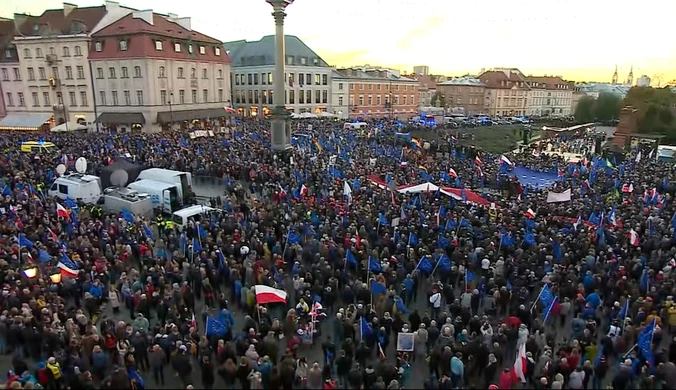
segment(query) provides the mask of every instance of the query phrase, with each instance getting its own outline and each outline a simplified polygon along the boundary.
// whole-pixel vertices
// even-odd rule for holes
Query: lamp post
[[[170,114],[170,119],[169,130],[171,131],[173,128],[173,123],[174,121],[173,114],[172,101],[174,96],[172,91],[171,93],[170,91],[170,95],[168,103],[169,104]]]
[[[59,270],[55,271],[51,274],[49,276],[50,279],[53,284],[57,284],[61,283],[62,276]]]
[[[38,268],[34,266],[29,266],[25,268],[23,272],[27,279],[32,279],[36,277],[38,272]]]
[[[288,5],[292,4],[294,0],[267,0],[265,1],[273,7],[273,15],[275,22],[275,67],[274,88],[275,104],[271,114],[271,146],[274,151],[283,151],[290,148],[291,128],[289,119],[290,115],[285,106],[285,42],[284,27],[285,9]]]

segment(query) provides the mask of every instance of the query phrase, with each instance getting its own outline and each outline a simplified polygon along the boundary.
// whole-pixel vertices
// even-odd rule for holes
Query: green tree
[[[431,106],[436,107],[445,107],[445,97],[442,93],[437,91],[431,98]]]
[[[610,93],[601,93],[596,100],[593,108],[594,116],[596,120],[603,121],[618,119],[622,105],[622,99],[618,96],[614,94]]]
[[[574,114],[575,120],[580,123],[587,123],[594,122],[595,118],[593,110],[596,103],[596,99],[591,96],[584,96],[579,99]]]
[[[676,106],[676,94],[672,92],[670,88],[633,87],[628,93],[625,98],[623,103],[633,107],[638,110],[639,121],[638,126],[640,132],[665,135],[671,140],[676,139],[676,119],[674,115],[673,107]]]

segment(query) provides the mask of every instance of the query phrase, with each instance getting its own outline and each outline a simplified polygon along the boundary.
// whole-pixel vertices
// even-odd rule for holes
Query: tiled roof
[[[483,73],[477,78],[488,88],[497,89],[510,89],[514,87],[528,89],[528,87],[525,79],[517,69],[508,69],[504,70],[490,70]]]
[[[558,76],[548,76],[536,77],[528,76],[526,79],[528,83],[531,88],[553,90],[557,90],[566,89],[573,90],[575,85],[564,80]],[[563,88],[559,86],[568,86],[567,88]]]
[[[169,20],[167,16],[153,12],[152,25],[140,17],[134,17],[134,14],[130,14],[122,18],[116,22],[102,29],[92,36],[97,38],[139,34],[150,34],[169,38],[191,40],[195,42],[207,43],[220,45],[221,41],[215,39],[196,31],[186,29],[176,22]]]
[[[481,87],[485,85],[479,79],[472,77],[457,77],[438,84],[440,86],[474,86]]]
[[[72,10],[66,15],[63,9],[47,10],[41,15],[37,17],[22,14],[21,17],[26,18],[25,22],[20,25],[18,33],[24,36],[35,36],[55,34],[63,34],[86,33],[91,31],[103,18],[106,13],[106,6],[96,6],[94,7],[79,7]]]
[[[366,70],[359,68],[347,68],[345,69],[339,69],[336,71],[343,75],[344,78],[352,79],[371,80],[376,80],[414,82],[418,82],[414,78],[407,76],[400,76],[384,69],[370,69]]]
[[[434,78],[433,78],[428,75],[424,75],[418,74],[413,77],[427,88],[430,89],[435,89],[437,85],[437,84]]]
[[[230,50],[230,56],[233,60],[231,64],[235,67],[252,66],[275,65],[275,35],[269,35],[262,38],[258,41],[241,41],[227,42],[223,44],[226,50]],[[287,58],[291,56],[295,58],[293,66],[311,66],[328,67],[329,65],[302,41],[298,37],[291,35],[285,35],[285,45]],[[306,64],[301,64],[301,58],[305,58]]]

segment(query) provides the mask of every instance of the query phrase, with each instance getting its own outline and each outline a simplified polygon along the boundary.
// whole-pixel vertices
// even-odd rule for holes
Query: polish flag
[[[477,166],[476,170],[477,172],[477,176],[479,177],[483,177],[483,172],[480,166]]]
[[[287,293],[283,290],[277,289],[264,285],[255,285],[256,302],[259,304],[278,303],[286,303],[287,297]]]
[[[386,356],[380,343],[378,343],[378,349],[379,357],[383,360],[387,360],[387,356]]]
[[[622,192],[627,193],[633,193],[634,190],[633,185],[634,184],[624,184],[622,187]]]
[[[52,239],[56,242],[59,242],[58,237],[55,233],[54,231],[49,228],[47,228],[48,231]]]
[[[530,219],[535,219],[536,215],[534,211],[530,208],[526,211],[525,216]]]
[[[358,233],[356,234],[355,245],[356,249],[359,249],[361,244],[361,239],[359,234]]]
[[[526,383],[527,365],[527,359],[526,354],[525,343],[520,346],[520,347],[517,353],[514,366],[512,369],[512,373],[514,377],[514,383],[518,380],[522,383]]]
[[[483,164],[481,160],[479,155],[476,156],[474,161],[476,165],[483,165]]]
[[[56,205],[57,209],[57,217],[62,217],[67,220],[69,219],[69,213],[66,208],[61,205],[62,204],[57,203]]]
[[[458,177],[458,176],[455,170],[451,168],[449,170],[449,174],[453,179],[454,177],[454,179]]]
[[[631,230],[628,234],[630,244],[633,246],[638,247],[640,243],[638,234],[635,230],[631,229]]]
[[[504,163],[511,166],[513,165],[512,163],[506,156],[502,155],[501,154],[500,160],[500,164],[502,164]]]
[[[72,279],[76,279],[79,275],[79,271],[75,265],[74,264],[74,263],[67,261],[65,264],[63,261],[59,261],[57,265],[60,271],[60,273],[63,277],[67,277]]]
[[[307,195],[308,191],[307,187],[303,184],[301,187],[300,192],[301,197],[303,197]]]
[[[280,192],[279,193],[280,198],[286,198],[287,194],[288,193],[284,190],[285,189],[280,186],[282,185],[279,185]]]

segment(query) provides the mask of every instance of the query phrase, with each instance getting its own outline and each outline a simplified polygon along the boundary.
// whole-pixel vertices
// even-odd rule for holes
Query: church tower
[[[628,76],[626,83],[629,86],[633,86],[633,65],[632,65],[629,73]]]
[[[616,64],[614,75],[613,73],[611,84],[616,85],[618,81],[618,73],[617,66]]]

